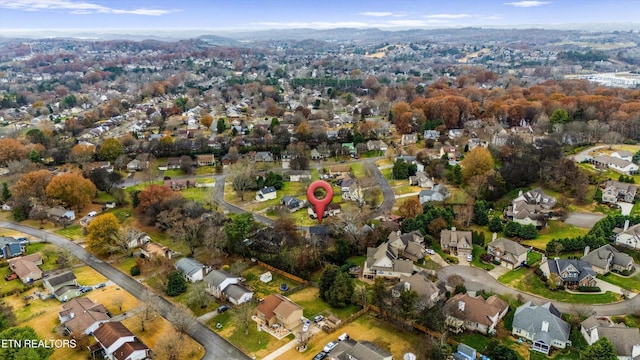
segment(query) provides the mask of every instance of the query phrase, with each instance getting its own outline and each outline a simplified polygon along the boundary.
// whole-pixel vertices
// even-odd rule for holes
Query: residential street
[[[444,267],[438,271],[438,278],[444,281],[451,275],[456,274],[462,276],[465,280],[465,286],[468,290],[475,291],[484,290],[500,294],[510,294],[514,296],[522,295],[524,301],[533,301],[537,304],[547,303],[547,299],[510,288],[500,283],[486,271],[478,268],[467,266],[456,265]],[[586,305],[566,303],[553,301],[553,303],[562,313],[575,313],[577,308],[588,308],[600,315],[625,315],[635,312],[635,309],[640,309],[640,296],[634,296],[632,299],[615,303],[598,305]],[[583,296],[588,297],[589,293]]]
[[[143,293],[147,288],[136,280],[127,275],[110,265],[90,254],[82,247],[60,236],[49,232],[7,222],[0,222],[0,227],[11,229],[41,238],[46,238],[47,241],[57,246],[70,252],[83,262],[113,282],[139,299],[142,299]],[[203,359],[249,359],[249,357],[210,329],[198,321],[195,326],[188,332],[190,336],[205,348],[206,353]],[[175,305],[160,296],[154,296],[154,302],[160,314],[165,318],[175,309]]]

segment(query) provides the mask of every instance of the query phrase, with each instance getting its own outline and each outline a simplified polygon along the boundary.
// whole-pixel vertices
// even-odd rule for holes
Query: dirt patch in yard
[[[73,273],[75,274],[78,284],[82,286],[93,286],[103,282],[107,282],[107,278],[102,275],[88,266],[82,266],[73,269]]]

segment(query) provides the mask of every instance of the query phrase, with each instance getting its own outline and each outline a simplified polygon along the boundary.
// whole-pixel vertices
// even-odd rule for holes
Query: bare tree
[[[249,335],[249,326],[251,325],[252,321],[253,308],[252,304],[249,302],[241,305],[236,308],[236,318],[237,320],[245,330],[245,335]]]
[[[354,302],[355,302],[363,307],[363,308],[367,306],[368,302],[368,291],[365,285],[356,285],[354,289]]]
[[[179,334],[174,331],[174,333],[164,338],[160,345],[157,353],[158,359],[165,360],[177,360],[183,358],[182,353],[184,349],[184,341],[181,334]]]
[[[206,291],[206,283],[203,281],[201,281],[196,283],[192,286],[188,292],[187,297],[187,301],[190,306],[199,306],[200,308],[204,308],[208,305],[210,298]]]
[[[231,274],[238,276],[240,276],[242,272],[243,271],[248,268],[248,266],[245,262],[241,260],[238,260],[231,264],[231,265],[229,270]]]
[[[173,324],[177,332],[182,336],[189,333],[194,327],[197,321],[189,309],[183,306],[176,306],[174,310],[170,313],[167,320]]]
[[[172,236],[179,240],[184,242],[189,247],[191,256],[194,256],[195,250],[200,244],[203,237],[203,233],[205,229],[205,220],[201,217],[196,218],[186,218],[184,221],[180,222],[169,231]]]
[[[122,313],[123,303],[124,305],[124,299],[122,295],[118,294],[117,294],[112,298],[111,302],[113,306],[118,308],[119,312]]]
[[[298,342],[299,344],[297,348],[300,351],[304,351],[307,347],[311,335],[310,331],[300,331],[298,334]]]
[[[149,290],[145,290],[142,295],[141,299],[141,303],[139,311],[136,315],[140,325],[141,331],[145,332],[145,326],[146,322],[152,319],[153,315],[155,315],[156,309],[154,302],[154,296]]]

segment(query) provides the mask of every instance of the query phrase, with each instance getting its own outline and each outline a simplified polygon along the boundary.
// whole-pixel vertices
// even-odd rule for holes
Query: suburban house
[[[450,129],[448,132],[448,137],[452,140],[456,138],[460,137],[464,134],[464,130],[462,129]]]
[[[581,260],[591,265],[592,269],[597,273],[603,275],[611,271],[621,272],[626,271],[631,272],[634,268],[634,262],[632,257],[625,253],[619,251],[611,245],[607,244],[588,253],[587,255],[583,256]]]
[[[183,273],[187,281],[192,282],[203,280],[206,273],[207,269],[203,264],[192,258],[182,258],[175,263],[175,268]]]
[[[622,322],[617,324],[612,321],[609,317],[592,315],[581,323],[581,333],[589,346],[601,338],[607,338],[612,344],[616,352],[617,357],[621,360],[631,360],[640,358],[640,330],[637,328],[628,327]]]
[[[550,353],[551,347],[563,349],[572,344],[569,338],[571,325],[562,319],[559,310],[550,302],[540,306],[535,305],[530,301],[516,309],[513,320],[512,333],[514,336],[526,339],[532,342],[531,349],[546,354]]]
[[[363,273],[363,277],[374,278],[380,276],[382,277],[395,278],[402,276],[411,276],[413,272],[413,262],[409,260],[405,260],[399,259],[398,250],[389,244],[389,242],[384,242],[376,248],[367,248],[367,258],[364,264]]]
[[[143,255],[147,258],[156,257],[163,257],[169,259],[171,259],[173,251],[167,247],[153,242],[147,242],[140,247],[140,251],[142,255]]]
[[[260,151],[262,152],[257,152],[255,156],[255,161],[258,162],[272,162],[275,160],[274,155],[270,152],[264,152]]]
[[[635,199],[637,192],[637,186],[633,184],[610,180],[608,180],[604,186],[604,190],[602,190],[602,203],[614,203],[620,202],[633,203]]]
[[[384,141],[380,140],[369,140],[366,144],[368,152],[369,151],[386,151],[388,148],[388,146]]]
[[[33,254],[29,255],[11,259],[8,260],[9,267],[20,279],[24,284],[30,283],[43,277],[43,272],[38,266],[43,264],[42,256],[38,253]]]
[[[293,302],[284,296],[279,294],[270,294],[262,300],[258,306],[256,307],[257,317],[264,321],[267,326],[272,326],[276,324],[285,328],[291,330],[300,325],[300,320],[303,316],[303,308]]]
[[[555,278],[556,285],[571,288],[576,288],[582,286],[588,286],[590,287],[597,286],[596,277],[596,273],[588,263],[582,260],[568,259],[544,259],[540,266],[541,269],[547,278],[553,279]]]
[[[71,220],[71,221],[75,220],[75,212],[72,210],[68,210],[61,208],[51,208],[47,209],[47,214],[49,218],[54,220],[57,219],[64,219]]]
[[[446,158],[451,161],[455,161],[460,157],[460,153],[457,146],[451,146],[445,145],[440,148],[439,153],[439,157],[441,158],[445,156],[446,154]]]
[[[290,196],[285,196],[281,199],[280,204],[286,207],[289,212],[292,213],[304,207],[305,203],[304,201]]]
[[[487,253],[493,256],[495,260],[500,261],[501,265],[509,269],[514,269],[527,262],[528,249],[516,242],[505,238],[497,238],[487,245]]]
[[[352,171],[349,165],[333,165],[335,166],[331,166],[328,168],[330,176],[335,177],[344,174],[348,174]]]
[[[89,298],[83,297],[73,299],[63,305],[63,310],[59,312],[58,316],[60,321],[68,333],[79,335],[80,334],[90,335],[97,329],[102,322],[110,321],[111,315],[104,305],[92,302]]]
[[[204,279],[207,285],[207,291],[216,298],[222,300],[227,300],[236,305],[238,305],[251,300],[254,293],[241,285],[243,279],[237,276],[235,276],[223,270],[212,270]]]
[[[473,297],[465,293],[459,293],[448,300],[444,305],[444,309],[446,316],[445,323],[452,331],[458,333],[464,330],[475,331],[485,334],[493,334],[498,323],[505,315],[509,309],[509,305],[494,294],[485,300],[482,296]]]
[[[541,188],[536,188],[525,193],[519,192],[519,195],[513,200],[511,205],[504,211],[504,217],[524,225],[532,224],[539,228],[546,226],[547,221],[550,211],[556,205],[556,199],[545,194]]]
[[[215,164],[215,156],[212,154],[200,154],[202,155],[197,155],[196,160],[198,166],[211,166]]]
[[[149,242],[151,242],[151,239],[149,235],[144,232],[142,232],[134,230],[130,230],[127,234],[127,244],[128,248],[133,249],[138,248]]]
[[[58,275],[47,278],[42,281],[46,289],[60,301],[65,302],[81,295],[80,290],[75,276],[72,272],[68,271]]]
[[[323,218],[325,218],[331,216],[335,216],[341,212],[341,209],[340,204],[329,203],[325,208],[324,215],[323,213]],[[314,205],[307,208],[308,215],[313,219],[317,219],[317,216]]]
[[[337,346],[330,351],[325,359],[332,360],[354,359],[379,360],[392,360],[393,358],[392,354],[367,341],[363,341],[359,342],[351,339],[346,339],[338,342]]]
[[[313,160],[319,160],[323,159],[327,157],[327,154],[324,154],[320,152],[320,151],[316,149],[312,149],[310,153],[310,158]]]
[[[603,155],[598,155],[588,160],[597,168],[607,168],[622,174],[629,175],[638,173],[638,166],[632,162],[619,157]]]
[[[611,156],[617,158],[631,162],[632,162],[633,157],[633,153],[629,151],[621,150],[619,150],[612,153]]]
[[[97,356],[102,353],[105,358],[111,360],[141,360],[151,358],[151,350],[143,343],[127,328],[118,320],[113,322],[104,322],[92,333],[97,343],[89,347],[92,355]]]
[[[433,179],[428,176],[423,172],[419,172],[414,176],[410,176],[409,179],[409,185],[416,186],[418,186],[422,188],[432,188],[436,185]]]
[[[630,221],[626,220],[622,229],[618,228],[614,229],[615,236],[614,237],[614,241],[616,245],[622,245],[630,247],[636,249],[640,249],[640,223],[629,227],[629,222]]]
[[[135,159],[129,162],[126,167],[128,172],[134,172],[143,170],[147,168],[148,166],[148,162],[145,162]]]
[[[401,139],[401,143],[403,146],[417,143],[418,139],[418,137],[417,133],[413,133],[411,134],[403,134]]]
[[[289,177],[289,181],[292,182],[297,182],[310,181],[312,177],[311,172],[306,170],[292,170],[288,173]]]
[[[166,169],[176,169],[180,168],[181,162],[181,161],[180,157],[169,157],[167,160]]]
[[[417,310],[421,310],[428,309],[434,306],[436,303],[444,298],[445,291],[437,286],[434,282],[430,280],[427,272],[423,270],[408,277],[401,277],[399,282],[392,288],[392,296],[398,298],[403,291],[415,291],[418,296],[415,306]]]
[[[12,237],[0,236],[0,258],[8,259],[14,257],[24,254],[26,245],[29,242],[25,239],[17,239]]]
[[[420,232],[416,230],[409,233],[403,234],[398,230],[389,234],[388,239],[389,244],[398,251],[398,255],[412,261],[417,261],[423,258],[427,254],[424,245],[424,238]]]
[[[163,185],[175,191],[180,191],[185,189],[190,188],[196,187],[197,183],[196,179],[174,179],[176,180],[170,179],[172,180],[164,180],[164,181]]]
[[[342,200],[355,201],[361,201],[362,197],[360,188],[356,179],[350,177],[340,181],[342,196]]]
[[[456,351],[453,355],[453,359],[456,360],[476,360],[477,358],[477,350],[472,347],[463,343],[459,343],[457,347]]]
[[[419,200],[422,205],[428,202],[441,202],[445,200],[450,194],[447,188],[444,185],[438,184],[433,186],[432,190],[421,190],[419,194]]]
[[[439,139],[441,135],[440,131],[436,130],[425,130],[423,133],[424,140],[425,139],[437,140]]]
[[[256,195],[255,200],[261,202],[277,198],[277,192],[275,188],[276,187],[270,186],[272,187],[266,187],[257,191]]]
[[[441,248],[444,252],[456,255],[467,255],[472,253],[472,231],[457,231],[456,227],[452,227],[451,230],[441,230],[440,242]]]

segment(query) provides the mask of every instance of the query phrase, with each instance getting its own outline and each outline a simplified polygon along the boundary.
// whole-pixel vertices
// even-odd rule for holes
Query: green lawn
[[[359,163],[355,163],[351,164],[351,172],[358,178],[362,178],[366,176],[365,172],[365,168],[363,163],[357,162]]]
[[[103,203],[113,202],[115,201],[114,197],[110,194],[106,192],[102,191],[98,191],[98,193],[95,199],[94,198],[95,202],[105,204]]]
[[[351,257],[347,260],[359,266],[364,266],[365,260],[366,262],[366,257],[364,256],[355,256]]]
[[[164,172],[164,176],[173,177],[177,177],[186,175],[182,170],[178,169],[169,169],[165,171]]]
[[[215,166],[202,166],[195,169],[195,173],[196,175],[215,174]]]
[[[585,235],[589,232],[589,229],[581,228],[555,220],[551,220],[546,228],[542,229],[539,233],[537,239],[523,241],[523,245],[532,246],[537,249],[544,250],[546,249],[546,245],[553,239],[572,238]]]
[[[449,188],[451,195],[445,199],[444,203],[447,204],[451,205],[462,204],[468,204],[470,199],[469,195],[463,190],[458,188]]]
[[[478,351],[478,352],[482,352],[484,350],[491,340],[491,338],[487,336],[481,334],[475,333],[464,333],[459,335],[453,335],[452,337],[457,341],[463,343],[472,347]]]
[[[480,255],[487,253],[486,249],[478,245],[473,245],[473,252],[472,250],[473,258],[471,264],[476,267],[487,270],[491,270],[495,268],[493,264],[486,264],[482,263],[480,259]]]
[[[542,254],[538,252],[534,251],[530,251],[527,256],[527,264],[531,266],[542,259]]]
[[[11,294],[15,292],[24,290],[26,286],[22,282],[20,279],[16,279],[9,281],[5,281],[5,277],[13,272],[8,266],[0,267],[0,292],[1,296],[5,294]]]
[[[83,231],[81,226],[76,224],[77,225],[73,225],[66,227],[68,228],[59,229],[55,231],[56,233],[75,241],[75,240],[79,240],[84,239]]]
[[[598,279],[601,279],[607,282],[625,289],[632,291],[640,291],[640,272],[636,271],[634,274],[628,277],[623,277],[616,274],[610,273],[603,276],[598,274]]]
[[[575,294],[560,290],[556,291],[550,291],[535,274],[532,268],[522,268],[508,272],[497,279],[502,283],[516,289],[538,295],[551,300],[572,303],[597,304],[604,304],[619,301],[621,296],[610,292],[606,292],[602,294],[595,294],[589,293],[579,294]]]
[[[317,288],[309,287],[292,294],[287,295],[290,299],[299,305],[304,308],[304,316],[310,318],[319,314],[325,314],[323,315],[333,314],[343,320],[347,318],[351,315],[361,310],[361,307],[356,305],[350,305],[344,308],[333,308],[326,302],[319,297]]]
[[[245,279],[247,284],[252,287],[256,298],[263,298],[273,293],[282,293],[279,289],[281,284],[286,283],[289,288],[293,288],[301,284],[284,277],[278,274],[272,272],[272,280],[268,283],[263,283],[260,279],[260,275],[268,271],[260,266],[252,266],[244,271],[242,275]]]

